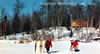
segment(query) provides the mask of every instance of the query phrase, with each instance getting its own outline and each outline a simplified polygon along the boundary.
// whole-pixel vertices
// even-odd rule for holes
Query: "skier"
[[[48,53],[50,49],[51,46],[52,48],[52,42],[51,44],[52,39],[50,37],[48,41],[47,39],[45,43],[45,47],[47,51],[47,53]]]
[[[74,48],[75,51],[79,51],[78,48],[78,44],[77,40],[73,41],[72,40],[70,50],[72,50]]]

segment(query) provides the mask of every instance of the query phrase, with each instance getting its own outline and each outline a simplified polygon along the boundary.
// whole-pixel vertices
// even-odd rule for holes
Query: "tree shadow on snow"
[[[48,52],[48,54],[55,53],[59,52],[57,51],[52,51]]]

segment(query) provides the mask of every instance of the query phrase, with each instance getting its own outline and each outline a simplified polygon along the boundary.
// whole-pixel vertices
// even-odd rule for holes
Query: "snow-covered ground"
[[[24,33],[17,33],[16,35],[14,34],[6,36],[6,40],[13,39],[20,40],[21,37],[22,39],[22,37],[31,39],[30,35],[27,35],[27,34],[23,32]],[[24,34],[24,35],[23,36],[23,34]],[[28,38],[28,36],[29,36],[29,37]]]
[[[70,38],[68,37],[70,33],[71,32],[64,27],[60,28],[62,29],[57,28],[56,30],[51,28],[53,30],[49,31],[44,31],[48,33],[48,34],[52,34],[53,32],[54,37],[54,41],[52,43],[53,47],[51,48],[49,53],[48,54],[95,54],[100,54],[100,42],[96,42],[92,41],[93,42],[85,43],[79,42],[79,46],[78,46],[80,50],[80,52],[76,52],[72,51],[69,50],[70,46]],[[19,42],[22,37],[27,38],[32,40],[31,37],[31,35],[27,35],[27,34],[22,35],[23,33],[18,33],[20,34],[16,34],[16,36],[14,35],[10,35],[6,37],[6,40],[0,40],[0,54],[40,54],[40,48],[39,50],[40,44],[39,40],[37,43],[37,45],[36,49],[37,49],[35,53],[35,41],[31,42],[27,44],[19,44]],[[98,37],[97,34],[99,34],[100,30],[98,28],[97,30],[93,28],[89,28],[88,31],[89,33],[93,33],[94,34],[93,37]],[[87,34],[87,30],[88,29],[84,28],[83,29],[79,31],[81,33],[80,36],[82,35],[82,32],[83,34]],[[45,49],[44,46],[45,41],[43,41],[43,45],[42,52],[41,54],[47,54]],[[80,35],[78,33],[74,31],[76,29],[73,28],[73,32],[74,32],[73,36],[78,36]],[[61,39],[57,39],[59,35],[63,37]],[[41,35],[42,31],[42,30],[38,30],[38,31]],[[14,40],[8,40],[10,39],[16,39]]]
[[[49,54],[100,54],[100,42],[96,42],[86,43],[80,43],[79,41],[79,46],[80,52],[76,52],[72,51],[69,50],[70,44],[70,42],[66,41],[53,41],[52,44],[53,46],[50,50]],[[14,44],[14,42],[15,40],[10,41],[8,40],[0,40],[0,54],[36,54],[40,54],[39,52],[40,52],[39,47],[39,43],[40,43],[38,40],[37,45],[37,49],[36,53],[35,52],[34,48],[35,42],[35,41],[28,44],[17,44],[19,43]],[[46,52],[46,50],[43,45],[42,53],[41,54],[48,54]]]
[[[83,28],[81,28],[80,30],[77,31],[77,30],[75,30],[75,28],[72,28],[73,36],[76,37],[77,39],[80,39],[81,38],[81,40],[84,40],[85,38],[89,37],[90,39],[94,39],[96,37],[100,36],[100,29],[91,28],[91,27],[87,28],[87,27],[83,27]],[[58,28],[56,28],[56,30],[53,27],[50,27],[50,29],[49,30],[44,30],[47,37],[48,36],[48,37],[51,36],[52,37],[54,36],[54,39],[58,39],[58,37],[68,37],[71,33],[70,33],[71,31],[66,28],[66,27],[58,27]],[[9,39],[17,39],[17,40],[20,40],[20,38],[27,38],[32,40],[31,35],[33,35],[31,34],[31,35],[28,35],[24,32],[23,33],[18,33],[18,34],[16,34],[16,37],[14,33],[13,35],[9,35],[6,37],[7,40],[9,40]],[[38,36],[37,39],[40,38],[41,35],[41,39],[43,39],[43,37],[44,35],[43,35],[43,31],[42,30],[38,30]],[[50,30],[50,31],[49,31]],[[24,34],[24,35],[23,35]]]

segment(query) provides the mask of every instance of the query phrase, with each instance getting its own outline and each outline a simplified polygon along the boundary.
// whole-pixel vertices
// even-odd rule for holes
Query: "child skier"
[[[52,48],[52,42],[51,44],[52,39],[50,37],[48,41],[47,39],[45,43],[45,47],[47,51],[47,53],[48,53],[50,49],[50,45]]]
[[[72,51],[73,47],[76,52],[78,49],[78,44],[77,40],[73,41],[71,43],[70,51],[71,49]]]

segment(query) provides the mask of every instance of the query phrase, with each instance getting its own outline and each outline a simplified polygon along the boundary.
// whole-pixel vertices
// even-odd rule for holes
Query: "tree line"
[[[34,10],[32,11],[32,15],[28,13],[26,14],[19,14],[23,11],[20,11],[25,8],[23,7],[25,7],[23,2],[20,2],[20,0],[16,0],[16,4],[15,2],[13,10],[14,13],[13,16],[11,16],[13,19],[8,20],[9,17],[4,10],[3,8],[1,11],[1,13],[2,17],[0,17],[0,32],[0,36],[4,36],[12,34],[15,34],[16,36],[16,33],[26,32],[27,33],[35,33],[38,29],[42,29],[44,28],[48,30],[50,26],[51,27],[54,27],[56,30],[56,27],[60,27],[64,26],[68,28],[72,27],[71,26],[71,20],[74,20],[78,18],[83,18],[88,21],[88,27],[92,27],[99,28],[100,26],[100,1],[98,0],[93,0],[91,4],[89,4],[85,7],[79,3],[75,4],[77,5],[72,5],[68,3],[67,5],[62,5],[58,4],[58,2],[64,3],[65,1],[63,0],[47,0],[42,3],[46,3],[44,2],[52,3],[56,3],[55,5],[49,5],[51,4],[46,5],[42,5],[40,6],[40,10]],[[68,2],[70,1],[68,0],[66,1]],[[2,21],[1,19],[2,18]]]

